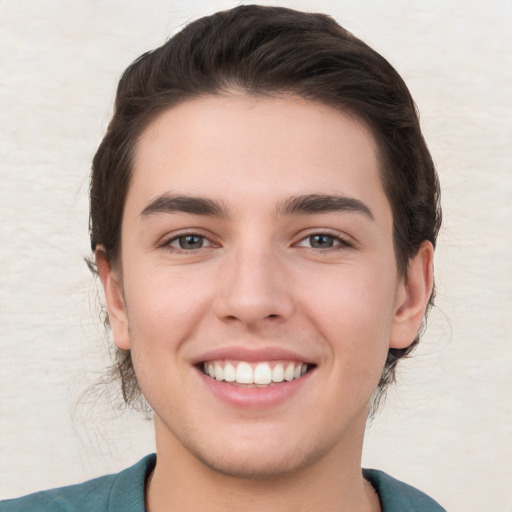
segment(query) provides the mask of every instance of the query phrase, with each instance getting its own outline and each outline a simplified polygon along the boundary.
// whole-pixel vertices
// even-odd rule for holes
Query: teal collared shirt
[[[0,502],[0,512],[145,512],[144,490],[146,482],[156,463],[156,455],[152,454],[144,458],[133,466],[119,473],[101,477],[79,484],[40,492],[19,498]],[[420,491],[391,477],[384,472],[370,469],[363,469],[364,478],[370,481],[379,495],[383,512],[447,512],[439,504]]]

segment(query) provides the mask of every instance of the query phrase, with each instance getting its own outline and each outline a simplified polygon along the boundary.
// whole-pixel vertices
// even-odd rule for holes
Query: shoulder
[[[387,474],[381,471],[370,469],[363,469],[363,475],[374,487],[378,492],[381,502],[383,512],[446,512],[446,510],[430,497],[417,489],[405,483],[395,479]]]
[[[146,457],[133,466],[119,473],[100,477],[80,484],[39,492],[15,499],[0,501],[0,508],[2,512],[72,512],[78,511],[111,512],[144,512],[144,489],[146,480],[156,463],[156,457],[154,454]]]

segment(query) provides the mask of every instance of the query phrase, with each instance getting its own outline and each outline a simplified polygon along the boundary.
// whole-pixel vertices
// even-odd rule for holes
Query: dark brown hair
[[[93,160],[90,195],[90,228],[92,251],[101,244],[113,266],[120,264],[120,233],[125,200],[130,183],[134,150],[143,131],[163,111],[185,100],[203,95],[215,95],[235,89],[256,95],[274,95],[293,94],[325,104],[355,116],[369,128],[378,143],[382,183],[393,212],[395,253],[399,272],[406,276],[408,263],[425,239],[435,244],[441,220],[439,201],[439,186],[435,168],[421,132],[415,104],[404,82],[387,60],[326,15],[298,12],[287,8],[247,5],[216,13],[191,23],[160,47],[141,56],[126,69],[119,83],[112,120]],[[122,380],[123,397],[128,404],[138,404],[140,394],[129,351],[118,351],[115,372]],[[394,381],[397,361],[409,354],[419,340],[419,335],[406,349],[390,349],[382,376],[374,398],[375,408],[387,385]]]

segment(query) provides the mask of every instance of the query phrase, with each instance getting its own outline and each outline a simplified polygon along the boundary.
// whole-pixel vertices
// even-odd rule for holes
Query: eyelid
[[[355,240],[351,237],[345,233],[335,230],[328,228],[314,228],[300,234],[297,241],[292,245],[300,247],[310,248],[317,251],[322,250],[322,249],[315,248],[299,245],[300,243],[313,236],[318,235],[324,235],[336,239],[339,243],[332,247],[323,249],[323,251],[334,250],[339,247],[343,248],[351,248],[355,246]]]
[[[188,228],[180,230],[180,231],[165,235],[157,245],[159,248],[172,250],[174,252],[191,253],[205,248],[218,247],[221,245],[215,240],[215,237],[210,233],[205,233],[204,230],[197,228]],[[177,247],[171,246],[171,243],[185,236],[195,236],[203,238],[208,241],[208,245],[197,249],[187,249],[187,250]]]

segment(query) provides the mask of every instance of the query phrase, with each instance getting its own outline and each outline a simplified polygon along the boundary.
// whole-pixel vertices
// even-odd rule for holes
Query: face
[[[121,348],[130,349],[141,390],[155,411],[157,448],[167,447],[221,473],[243,476],[286,474],[331,458],[360,454],[369,400],[380,378],[389,347],[410,343],[419,325],[408,325],[405,312],[414,300],[407,281],[397,274],[392,235],[392,214],[379,177],[376,144],[368,130],[355,119],[326,106],[293,97],[277,98],[227,95],[190,100],[165,112],[145,131],[137,147],[133,178],[126,200],[122,227],[121,270],[116,271],[99,261],[115,342]]]

